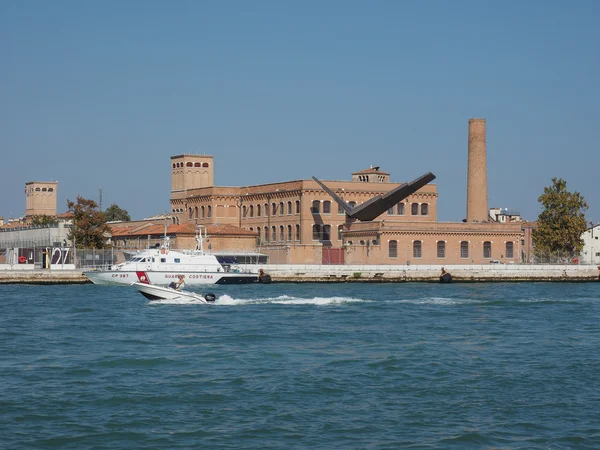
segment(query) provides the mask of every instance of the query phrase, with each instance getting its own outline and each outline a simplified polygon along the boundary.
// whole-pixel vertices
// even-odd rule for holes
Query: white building
[[[581,264],[596,264],[600,265],[600,223],[591,227],[583,233],[581,237],[584,242],[584,246],[581,253]]]

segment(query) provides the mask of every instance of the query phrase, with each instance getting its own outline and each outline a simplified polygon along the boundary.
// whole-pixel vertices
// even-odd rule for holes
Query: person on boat
[[[176,290],[181,290],[185,284],[184,277],[183,275],[178,275],[178,281],[176,282],[171,282],[168,287]]]
[[[444,267],[442,267],[441,270],[441,276],[443,276],[448,272],[446,272]]]

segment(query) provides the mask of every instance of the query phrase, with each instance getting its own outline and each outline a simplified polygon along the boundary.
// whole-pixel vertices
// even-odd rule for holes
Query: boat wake
[[[372,301],[349,297],[324,297],[302,298],[289,296],[285,295],[276,297],[268,298],[235,299],[225,293],[217,298],[215,302],[210,305],[215,306],[242,306],[270,304],[289,305],[310,305],[321,306],[371,302]],[[165,300],[154,300],[150,302],[153,305],[205,305],[207,304],[197,300],[184,298]]]

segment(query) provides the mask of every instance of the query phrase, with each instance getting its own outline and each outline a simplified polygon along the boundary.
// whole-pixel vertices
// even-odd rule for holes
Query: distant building
[[[581,237],[584,243],[580,258],[580,264],[587,264],[600,265],[600,223],[590,227],[583,233]]]
[[[497,222],[505,223],[512,222],[522,222],[523,220],[520,215],[518,211],[506,208],[490,208],[489,214],[491,219]]]
[[[57,188],[58,182],[44,182],[32,181],[25,184],[26,204],[25,216],[28,221],[34,216],[39,215],[56,216],[57,206]]]

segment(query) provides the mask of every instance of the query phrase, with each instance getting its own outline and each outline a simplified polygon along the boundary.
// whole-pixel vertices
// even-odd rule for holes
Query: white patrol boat
[[[196,250],[170,250],[167,237],[160,248],[146,250],[134,255],[126,262],[112,266],[109,270],[97,270],[85,271],[84,273],[94,284],[123,284],[130,285],[136,282],[147,283],[160,286],[166,286],[177,280],[179,275],[183,275],[188,286],[213,284],[246,284],[258,281],[258,271],[244,269],[237,265],[222,265],[215,256],[204,252],[201,228],[199,226],[196,235]]]
[[[210,304],[215,302],[216,296],[212,293],[208,293],[204,296],[198,293],[166,287],[158,286],[140,282],[136,282],[132,284],[142,295],[150,300],[183,300],[181,299],[197,301],[201,303]]]

